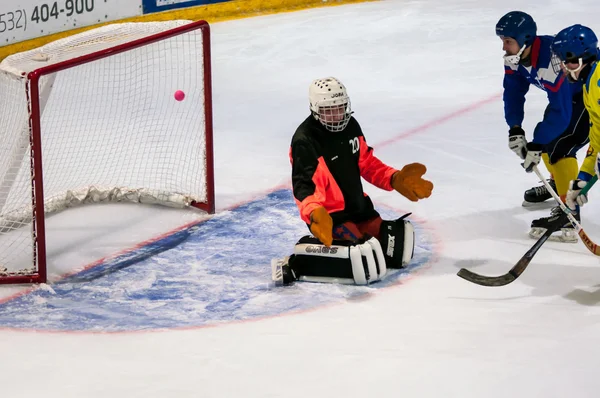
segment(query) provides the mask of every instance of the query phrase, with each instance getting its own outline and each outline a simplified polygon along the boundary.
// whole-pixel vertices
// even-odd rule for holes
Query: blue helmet
[[[580,58],[584,61],[588,61],[592,59],[597,59],[598,55],[598,40],[595,34],[590,28],[577,24],[562,30],[555,36],[551,45],[552,51],[563,61]]]
[[[496,25],[496,35],[499,36],[514,38],[522,49],[523,45],[527,47],[531,46],[536,36],[537,31],[537,27],[535,22],[529,14],[519,11],[511,11],[501,18]]]

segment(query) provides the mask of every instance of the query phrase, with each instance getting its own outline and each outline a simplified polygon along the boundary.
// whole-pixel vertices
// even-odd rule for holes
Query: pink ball
[[[178,101],[182,101],[185,97],[185,93],[183,91],[179,90],[177,90],[174,94],[174,98]]]

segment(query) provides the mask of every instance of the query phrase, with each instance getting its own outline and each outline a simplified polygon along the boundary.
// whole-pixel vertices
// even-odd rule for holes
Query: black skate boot
[[[291,284],[297,279],[294,272],[290,266],[289,261],[290,257],[286,257],[282,259],[271,259],[272,279],[277,286],[286,286]]]
[[[533,187],[525,191],[524,196],[523,207],[533,206],[537,204],[545,201],[552,198],[552,195],[548,191],[545,185]],[[548,183],[556,193],[556,187],[554,179],[549,179]]]
[[[532,221],[529,236],[535,239],[537,239],[546,232],[547,228],[561,216],[563,212],[558,205],[551,210],[551,215],[548,217],[544,217]],[[566,242],[570,243],[577,242],[577,234],[571,223],[567,220],[565,224],[562,227],[552,234],[549,240],[553,241]],[[580,223],[580,217],[579,213],[573,213],[576,220]]]

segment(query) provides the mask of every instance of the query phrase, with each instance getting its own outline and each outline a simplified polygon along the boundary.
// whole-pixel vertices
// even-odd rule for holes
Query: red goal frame
[[[33,214],[32,221],[33,255],[33,264],[37,264],[37,272],[29,275],[13,275],[0,277],[0,284],[16,284],[45,283],[47,279],[46,241],[44,199],[41,118],[40,93],[39,81],[41,77],[50,74],[108,57],[117,54],[196,30],[201,30],[202,34],[203,58],[203,68],[205,125],[204,129],[206,149],[206,202],[193,202],[191,205],[210,214],[215,213],[214,180],[213,129],[211,67],[210,30],[208,22],[204,21],[197,21],[126,43],[37,69],[23,75],[26,79],[26,91],[28,96],[31,163],[32,195]]]

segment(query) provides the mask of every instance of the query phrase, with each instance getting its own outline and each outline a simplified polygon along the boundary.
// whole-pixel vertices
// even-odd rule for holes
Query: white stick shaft
[[[569,220],[579,234],[580,229],[582,231],[582,227],[573,215],[571,210],[563,203],[560,197],[553,189],[549,184],[544,176],[542,175],[537,166],[533,166],[533,170],[545,186],[548,191],[556,201],[560,207],[567,215]]]

